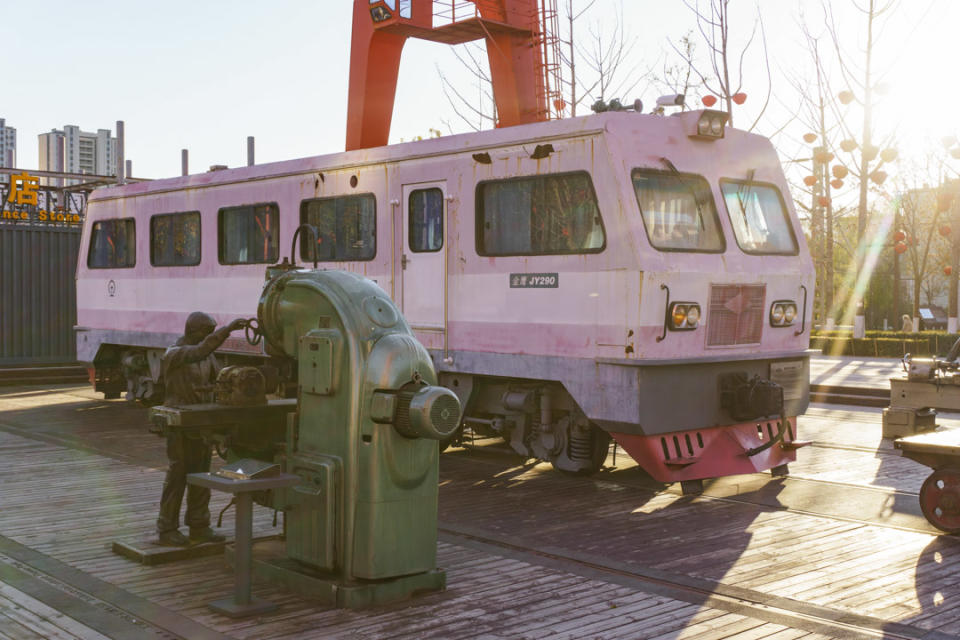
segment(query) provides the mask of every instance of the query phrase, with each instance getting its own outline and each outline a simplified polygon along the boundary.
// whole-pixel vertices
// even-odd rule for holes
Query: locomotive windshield
[[[760,184],[750,181],[725,180],[721,180],[721,189],[738,245],[745,253],[771,255],[796,255],[798,251],[797,245],[780,191],[772,185]]]
[[[675,251],[722,252],[726,246],[718,222],[716,209],[707,181],[701,176],[671,172],[635,169],[632,174],[632,179],[645,228],[651,244],[657,249]]]

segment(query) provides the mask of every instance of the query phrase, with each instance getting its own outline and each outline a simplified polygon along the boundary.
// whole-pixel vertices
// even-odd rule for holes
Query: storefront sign
[[[38,177],[32,176],[25,172],[9,175],[9,183],[0,183],[0,223],[41,223],[78,224],[82,222],[86,197],[84,193],[72,192],[62,192],[55,188],[42,186]],[[64,202],[57,201],[62,193]]]

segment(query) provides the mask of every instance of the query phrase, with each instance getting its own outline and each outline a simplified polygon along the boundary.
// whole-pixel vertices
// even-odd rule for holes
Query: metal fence
[[[50,363],[71,363],[76,361],[76,346],[73,328],[76,323],[76,299],[75,276],[81,230],[79,226],[62,226],[31,224],[0,224],[0,365],[10,365]]]

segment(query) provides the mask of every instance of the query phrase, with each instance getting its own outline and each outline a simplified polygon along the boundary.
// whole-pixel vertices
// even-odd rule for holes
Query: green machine
[[[301,476],[302,483],[276,497],[286,515],[286,558],[258,564],[255,570],[298,591],[341,606],[356,607],[402,598],[419,591],[444,589],[445,573],[436,567],[439,440],[449,437],[460,423],[460,400],[450,390],[436,385],[436,374],[427,350],[417,341],[397,308],[376,284],[360,275],[339,271],[274,270],[263,291],[258,308],[258,321],[268,355],[292,357],[298,363],[298,409],[288,415],[284,452],[286,471]]]
[[[244,468],[278,469],[300,477],[296,485],[253,494],[257,502],[285,512],[285,543],[258,544],[253,564],[253,572],[299,593],[338,606],[354,608],[405,598],[417,592],[444,589],[445,571],[436,567],[439,441],[450,437],[459,425],[461,410],[458,398],[450,390],[436,385],[436,374],[428,352],[416,339],[395,305],[375,283],[354,273],[298,269],[286,261],[269,269],[259,304],[255,336],[247,335],[251,342],[265,341],[264,350],[273,362],[297,371],[297,400],[266,399],[262,372],[252,367],[226,367],[217,378],[216,403],[152,408],[153,421],[164,430],[180,431],[216,445],[228,460]],[[228,466],[216,475],[236,472]]]

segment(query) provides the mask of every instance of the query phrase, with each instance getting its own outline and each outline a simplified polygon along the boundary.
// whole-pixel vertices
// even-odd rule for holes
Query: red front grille
[[[727,346],[760,343],[762,335],[765,309],[765,285],[713,285],[711,289],[708,321],[707,346]]]

